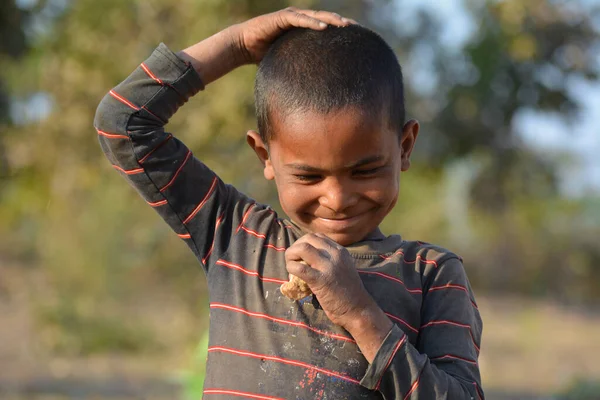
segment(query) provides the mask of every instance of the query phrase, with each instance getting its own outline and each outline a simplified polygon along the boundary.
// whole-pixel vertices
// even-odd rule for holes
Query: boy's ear
[[[267,146],[262,139],[259,133],[253,130],[249,130],[246,137],[248,145],[253,149],[256,154],[263,165],[264,169],[263,171],[264,175],[267,180],[273,180],[275,175],[269,155],[268,147]]]
[[[420,127],[418,121],[413,119],[408,121],[403,128],[401,141],[401,171],[405,171],[409,169],[410,165],[410,156],[414,147],[419,131]]]

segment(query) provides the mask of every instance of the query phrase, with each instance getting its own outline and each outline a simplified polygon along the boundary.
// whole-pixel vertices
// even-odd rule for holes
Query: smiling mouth
[[[333,218],[315,217],[318,221],[334,230],[343,230],[349,228],[353,226],[363,218],[367,213],[367,212],[351,216],[340,218]]]
[[[323,217],[314,215],[313,217],[320,220],[329,221],[346,221],[351,220],[362,217],[363,216],[369,213],[372,210],[368,210],[352,215],[340,215],[336,217]]]

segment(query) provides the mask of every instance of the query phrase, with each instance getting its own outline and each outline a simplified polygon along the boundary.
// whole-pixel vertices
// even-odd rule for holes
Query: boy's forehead
[[[345,133],[349,135],[353,133],[388,130],[387,118],[382,118],[379,113],[375,114],[362,109],[357,106],[346,106],[346,107],[325,112],[314,110],[306,110],[302,109],[285,112],[276,112],[271,121],[271,125],[274,138],[282,137],[287,138],[298,136],[304,137],[317,136],[327,136],[331,138],[331,132]]]
[[[290,163],[294,163],[296,159],[310,159],[313,163],[343,165],[356,163],[367,158],[382,157],[389,151],[392,141],[397,142],[397,136],[389,127],[385,120],[361,112],[352,106],[340,110],[328,113],[320,113],[316,111],[303,111],[291,113],[274,121],[271,147],[275,146]]]

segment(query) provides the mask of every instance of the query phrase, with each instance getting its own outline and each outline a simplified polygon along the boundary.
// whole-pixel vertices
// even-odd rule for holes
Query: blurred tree
[[[0,36],[2,39],[0,42],[0,72],[10,59],[12,62],[24,55],[28,47],[25,33],[27,16],[27,12],[17,7],[14,0],[0,0]],[[11,121],[10,114],[10,98],[4,78],[0,73],[0,135],[6,130]],[[6,159],[2,136],[0,138],[0,181],[6,179],[8,164]],[[0,185],[0,195],[1,191],[2,184]]]
[[[572,125],[577,123],[581,104],[580,94],[572,89],[572,82],[589,82],[598,79],[597,49],[600,44],[597,22],[600,14],[600,4],[589,2],[534,0],[505,0],[489,2],[467,2],[467,9],[476,26],[464,45],[457,48],[441,37],[445,22],[434,13],[422,11],[411,18],[398,18],[401,6],[379,18],[403,60],[408,77],[408,112],[422,122],[422,131],[417,148],[417,159],[431,168],[447,170],[446,177],[469,194],[451,189],[440,192],[446,204],[445,217],[421,218],[417,223],[430,220],[428,232],[443,231],[447,235],[438,239],[456,247],[478,267],[469,276],[481,287],[503,291],[507,290],[540,294],[549,293],[562,298],[580,299],[589,295],[599,282],[582,277],[598,276],[597,251],[585,244],[599,235],[597,223],[592,229],[578,217],[587,208],[582,201],[566,200],[560,190],[558,177],[566,159],[542,153],[524,143],[519,132],[519,119],[530,110],[558,115]],[[423,70],[430,73],[428,83],[435,82],[431,87],[421,87],[422,80],[411,80],[411,74],[422,74]],[[398,223],[413,221],[407,213],[393,219]],[[453,171],[461,171],[462,177],[453,175]],[[407,29],[399,20],[415,28]]]
[[[433,154],[436,159],[459,157],[480,149],[502,152],[520,145],[514,119],[521,110],[532,109],[558,113],[568,118],[577,117],[579,99],[568,88],[572,78],[598,79],[598,71],[595,59],[595,51],[598,44],[598,33],[594,28],[594,18],[600,14],[600,6],[578,7],[572,2],[555,2],[543,0],[532,0],[526,1],[506,0],[492,3],[488,7],[474,6],[472,11],[479,26],[477,31],[460,56],[464,61],[454,63],[454,59],[440,48],[440,57],[437,61],[440,75],[440,86],[447,96],[436,121],[438,135],[444,137]]]
[[[539,0],[506,0],[490,2],[467,2],[468,10],[477,27],[465,45],[458,50],[440,38],[441,26],[445,23],[429,13],[421,12],[413,22],[417,27],[407,34],[396,20],[384,19],[388,31],[397,32],[395,42],[406,60],[414,58],[408,65],[415,65],[432,73],[431,80],[437,84],[423,95],[421,87],[411,87],[417,94],[409,92],[409,112],[424,122],[424,134],[419,138],[418,156],[430,165],[442,166],[454,160],[483,154],[487,164],[473,187],[472,199],[481,207],[494,211],[507,206],[507,199],[524,191],[534,195],[546,195],[557,191],[555,169],[557,164],[525,147],[520,138],[517,118],[530,109],[558,114],[571,122],[577,123],[580,100],[569,85],[576,79],[598,79],[597,50],[600,40],[595,22],[600,14],[600,5],[593,3]]]

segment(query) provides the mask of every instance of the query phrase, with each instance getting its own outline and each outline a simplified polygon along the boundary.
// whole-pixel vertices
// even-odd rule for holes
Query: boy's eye
[[[296,178],[301,181],[315,181],[320,179],[322,177],[319,175],[306,175],[298,174],[300,175],[295,175]]]
[[[354,171],[354,174],[357,175],[366,176],[371,175],[375,173],[381,169],[381,167],[378,167],[369,169],[362,170],[358,170]]]

